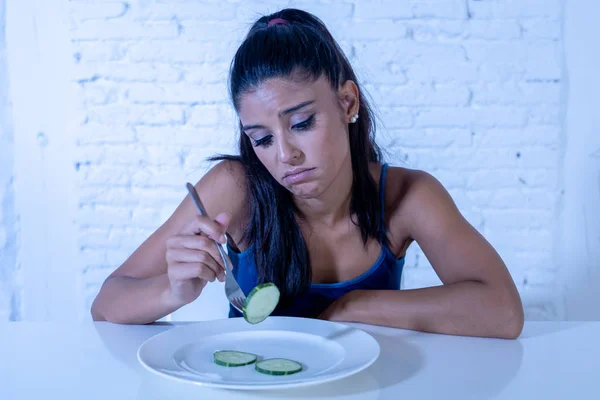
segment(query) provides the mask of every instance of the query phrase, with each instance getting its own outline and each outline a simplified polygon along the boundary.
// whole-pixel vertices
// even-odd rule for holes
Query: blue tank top
[[[271,315],[278,316],[291,316],[311,318],[315,318],[335,300],[345,294],[353,290],[398,290],[400,286],[400,280],[405,258],[397,259],[387,246],[384,241],[380,240],[381,246],[381,252],[375,264],[361,275],[351,280],[334,283],[311,283],[307,292],[301,296],[297,297],[289,307],[283,308],[277,307]],[[253,253],[254,245],[251,245],[245,252],[238,253],[228,246],[228,251],[233,267],[233,273],[243,292],[247,295],[257,284],[257,271]],[[381,216],[384,223],[384,234],[385,236],[384,203],[384,198],[387,164],[383,164],[381,173],[379,194],[381,198],[382,211]],[[230,305],[229,317],[240,317],[241,313]]]

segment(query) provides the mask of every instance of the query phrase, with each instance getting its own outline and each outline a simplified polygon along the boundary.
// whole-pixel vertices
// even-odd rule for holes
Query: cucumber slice
[[[214,354],[214,362],[219,365],[227,367],[235,367],[248,365],[253,363],[257,360],[257,356],[253,354],[249,353],[236,351],[226,350],[216,351]]]
[[[280,293],[279,289],[272,283],[267,283],[256,286],[247,297],[244,305],[242,309],[245,320],[251,324],[258,324],[267,318],[274,310],[279,303]]]
[[[255,367],[256,371],[264,374],[281,376],[282,375],[290,375],[302,371],[302,365],[295,361],[287,359],[279,358],[274,358],[272,359],[267,359],[256,363]]]

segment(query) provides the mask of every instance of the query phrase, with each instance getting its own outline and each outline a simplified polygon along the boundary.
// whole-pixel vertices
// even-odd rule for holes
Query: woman
[[[382,165],[380,152],[374,141],[373,117],[349,62],[322,22],[311,14],[289,8],[257,20],[236,53],[230,71],[230,93],[240,121],[239,156],[226,156],[195,185],[211,218],[200,216],[187,196],[171,217],[107,278],[92,307],[93,319],[124,323],[150,323],[197,299],[208,282],[224,280],[224,267],[211,237],[227,244],[238,282],[247,294],[257,283],[274,282],[283,295],[274,315],[288,315],[373,324],[447,334],[509,338],[519,337],[523,324],[523,311],[519,294],[502,260],[488,242],[465,220],[442,185],[426,172]],[[420,245],[444,285],[414,290],[398,290],[406,251],[414,240]],[[240,316],[232,307],[230,316]]]

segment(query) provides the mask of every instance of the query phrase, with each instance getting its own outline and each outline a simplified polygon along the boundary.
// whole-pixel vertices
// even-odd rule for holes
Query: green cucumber
[[[272,283],[265,283],[255,287],[248,295],[242,309],[243,313],[244,319],[251,324],[257,324],[265,320],[274,310],[279,303],[280,293],[279,289]]]
[[[236,367],[248,365],[253,363],[257,361],[257,356],[253,354],[249,353],[229,350],[224,350],[220,351],[216,351],[214,354],[214,362],[220,366],[231,367]]]
[[[256,363],[255,367],[256,371],[264,374],[281,376],[282,375],[290,375],[302,371],[302,365],[295,361],[287,359],[279,358],[274,358],[272,359],[267,359]]]

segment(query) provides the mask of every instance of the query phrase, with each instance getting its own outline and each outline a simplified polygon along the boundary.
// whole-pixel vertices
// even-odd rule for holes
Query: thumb
[[[224,212],[219,214],[215,217],[215,221],[225,229],[223,230],[227,230],[227,229],[231,220],[231,216],[228,212]]]
[[[231,220],[231,216],[228,212],[224,212],[219,214],[215,217],[215,222],[217,222],[222,228],[223,235],[221,238],[220,242],[225,243],[226,241],[225,233],[226,233]]]

